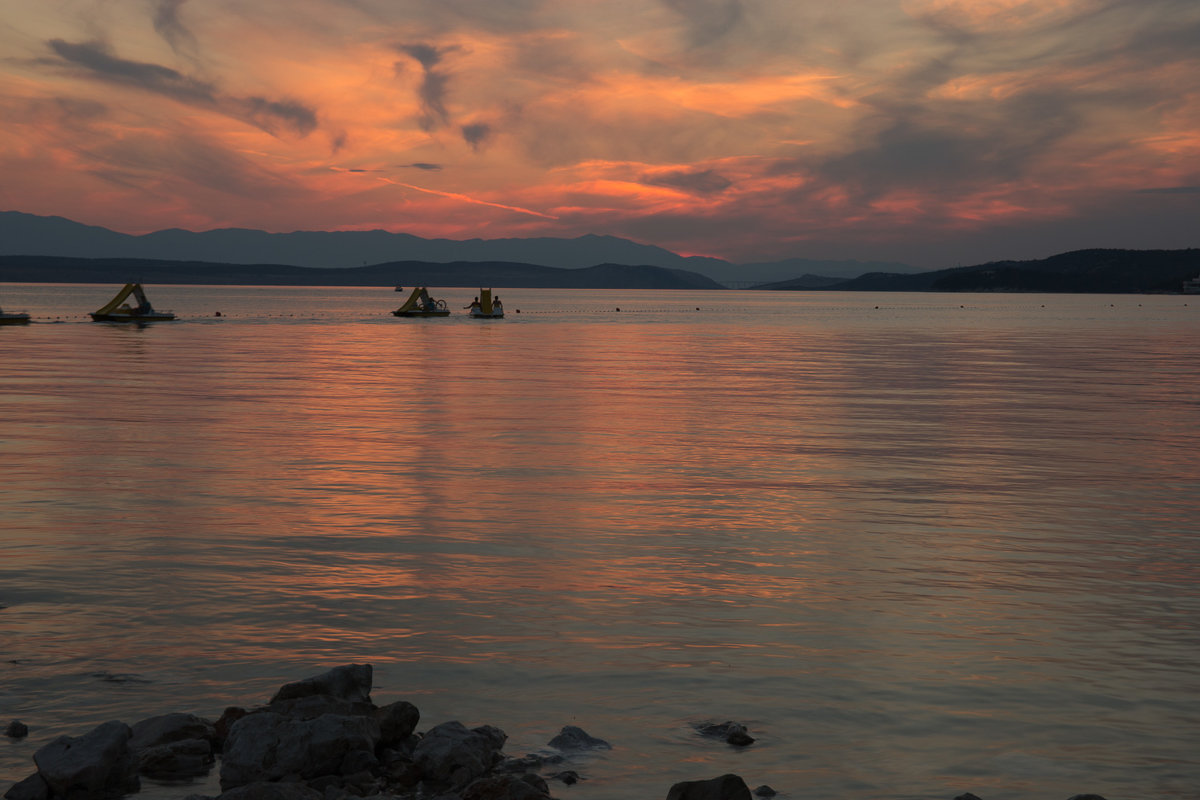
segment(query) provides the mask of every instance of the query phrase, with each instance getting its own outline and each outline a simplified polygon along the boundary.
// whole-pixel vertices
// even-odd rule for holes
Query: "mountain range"
[[[754,288],[772,290],[1157,293],[1182,291],[1184,281],[1200,276],[1200,249],[1164,250],[1091,249],[1074,251],[1032,261],[1001,261],[927,272],[899,263],[794,260],[733,264],[718,259],[681,256],[664,249],[609,236],[456,241],[377,231],[267,233],[255,230],[225,229],[197,233],[175,229],[134,236],[58,218],[0,211],[0,282],[128,282],[219,284],[503,286],[541,288],[683,289]]]
[[[440,263],[467,262],[502,262],[571,269],[607,264],[642,265],[694,272],[727,285],[747,285],[789,279],[808,273],[848,279],[869,272],[913,273],[919,268],[899,263],[791,259],[783,261],[736,264],[714,258],[681,256],[668,250],[611,236],[587,235],[574,238],[432,239],[380,230],[360,231],[271,233],[245,229],[222,229],[200,232],[171,229],[135,236],[62,218],[0,211],[0,255],[25,255],[79,258],[121,258],[237,264],[268,264],[318,268],[347,268],[401,261]]]

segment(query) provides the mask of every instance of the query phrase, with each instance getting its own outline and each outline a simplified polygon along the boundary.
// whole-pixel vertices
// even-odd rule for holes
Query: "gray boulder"
[[[468,730],[461,722],[451,721],[436,726],[426,733],[413,752],[413,761],[423,778],[436,783],[462,787],[485,774],[502,758],[500,751],[507,738],[503,732],[492,726],[483,726]]]
[[[16,783],[7,790],[3,797],[7,800],[49,800],[50,794],[49,787],[39,773],[34,774]]]
[[[214,762],[214,744],[217,738],[214,724],[194,715],[183,713],[172,713],[142,720],[133,726],[130,746],[137,757],[141,774],[155,779],[166,780],[185,779],[206,774]]]
[[[139,790],[140,784],[137,774],[137,764],[129,744],[132,733],[128,725],[118,721],[111,721],[101,725],[82,737],[61,736],[39,749],[33,757],[39,773],[55,797],[64,800],[88,800],[117,797]]]
[[[750,790],[742,778],[734,774],[727,774],[708,780],[679,782],[672,786],[667,795],[667,800],[752,800]]]
[[[379,724],[382,744],[386,747],[397,747],[410,737],[419,722],[420,716],[419,710],[412,704],[405,701],[399,701],[375,710],[375,717]]]
[[[215,729],[213,723],[191,714],[181,713],[172,713],[145,719],[133,725],[130,746],[135,751],[182,740],[201,739],[212,743],[216,738]]]
[[[334,668],[323,674],[287,684],[280,688],[272,698],[270,703],[315,695],[323,695],[353,702],[370,702],[370,694],[373,677],[373,667],[369,664],[351,664]]]
[[[203,739],[186,739],[148,747],[137,752],[139,773],[147,777],[159,780],[180,780],[206,775],[214,763],[215,759],[211,743]]]
[[[720,723],[707,723],[696,726],[696,730],[703,735],[721,739],[732,745],[739,746],[747,746],[756,740],[748,734],[747,728],[742,724],[730,721]]]
[[[331,714],[344,716],[365,715],[373,715],[377,709],[371,702],[352,701],[326,695],[311,695],[295,698],[275,701],[264,709],[284,716],[302,719],[313,719],[326,714]]]
[[[373,717],[326,715],[311,720],[293,719],[271,712],[248,714],[232,725],[225,743],[220,778],[222,790],[227,790],[258,781],[271,781],[289,778],[311,779],[319,776],[343,774],[343,765],[349,755],[365,752],[373,756],[379,737],[379,726]],[[364,761],[360,756],[350,759],[357,765]]]
[[[324,794],[302,783],[255,782],[223,792],[218,800],[323,800]]]
[[[558,735],[549,741],[549,746],[562,750],[611,749],[611,745],[605,740],[590,736],[581,728],[574,726],[564,726]]]
[[[510,774],[502,774],[488,776],[474,781],[461,792],[461,800],[546,800],[550,797],[544,781],[534,774],[520,777]]]

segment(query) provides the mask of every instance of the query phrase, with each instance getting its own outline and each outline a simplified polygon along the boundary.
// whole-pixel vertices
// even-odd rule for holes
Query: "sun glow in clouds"
[[[1105,3],[1088,0],[874,0],[818,10],[791,2],[515,4],[458,13],[453,3],[395,5],[381,0],[236,3],[231,0],[149,0],[142,4],[51,0],[6,9],[0,31],[0,114],[1,207],[142,233],[163,228],[359,229],[368,224],[424,236],[575,236],[596,232],[743,261],[788,257],[884,258],[936,266],[973,259],[1047,255],[1070,246],[1195,247],[1194,194],[1147,191],[1200,185],[1200,71],[1192,34],[1200,28],[1200,7],[1163,0]]]

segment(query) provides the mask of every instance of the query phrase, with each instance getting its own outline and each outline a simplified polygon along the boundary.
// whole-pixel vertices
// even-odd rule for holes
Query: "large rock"
[[[548,800],[549,796],[545,782],[535,775],[528,775],[521,777],[509,774],[487,776],[474,781],[461,792],[461,800]]]
[[[220,778],[222,790],[227,790],[257,781],[272,781],[287,778],[309,779],[321,776],[342,774],[344,764],[352,754],[358,754],[348,760],[357,766],[365,760],[361,754],[366,753],[373,757],[379,738],[379,726],[373,717],[326,715],[310,720],[293,719],[271,712],[248,714],[232,725],[224,746]]]
[[[500,751],[508,737],[502,731],[492,726],[483,726],[468,730],[461,722],[453,721],[440,724],[427,732],[413,752],[413,761],[425,780],[457,787],[462,787],[485,774],[502,758]]]
[[[374,714],[380,726],[382,745],[386,747],[396,747],[402,744],[414,731],[419,722],[420,716],[419,710],[412,704],[405,701],[398,701],[378,709]]]
[[[50,789],[40,774],[36,773],[16,783],[7,790],[4,795],[5,800],[49,800],[50,794]]]
[[[236,721],[244,717],[249,713],[246,709],[234,706],[226,707],[219,719],[214,724],[215,741],[214,742],[214,749],[219,752],[223,749],[229,730]]]
[[[223,792],[220,796],[220,800],[323,800],[324,794],[302,783],[255,782]]]
[[[696,726],[696,730],[702,735],[721,739],[732,745],[739,746],[747,746],[756,740],[749,735],[747,728],[742,724],[730,721],[720,723],[707,723]]]
[[[549,741],[549,746],[562,750],[611,749],[611,745],[606,741],[589,735],[581,728],[574,726],[564,726],[558,735]]]
[[[181,713],[172,713],[145,719],[133,725],[130,746],[135,751],[183,740],[200,739],[212,742],[217,738],[213,723],[191,714]]]
[[[752,800],[750,790],[742,778],[734,774],[727,774],[708,780],[680,782],[672,786],[667,795],[667,800]]]
[[[184,739],[146,748],[137,752],[139,773],[147,777],[159,780],[181,780],[206,775],[214,763],[215,759],[211,743],[203,739]]]
[[[39,749],[33,756],[40,774],[55,797],[64,800],[90,800],[102,798],[114,798],[140,789],[136,760],[128,744],[133,733],[127,724],[117,721],[111,721],[101,725],[82,737],[61,736]]]
[[[133,726],[130,746],[137,758],[141,775],[161,780],[175,780],[191,778],[206,774],[214,762],[214,745],[217,739],[215,728],[211,722],[190,714],[172,713],[142,720]]]
[[[312,695],[275,701],[264,709],[288,717],[303,719],[313,719],[326,714],[346,716],[358,716],[373,715],[377,709],[371,702],[352,701],[326,695]]]
[[[373,677],[373,667],[369,664],[351,664],[334,668],[323,674],[287,684],[280,688],[272,698],[270,703],[315,695],[323,695],[353,702],[370,702],[370,694]]]

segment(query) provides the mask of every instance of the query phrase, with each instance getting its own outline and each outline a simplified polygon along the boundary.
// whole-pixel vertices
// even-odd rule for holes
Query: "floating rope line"
[[[605,314],[610,313],[639,314],[686,313],[693,314],[699,312],[711,313],[737,309],[724,309],[720,308],[706,309],[700,307],[688,308],[653,308],[647,309],[641,308],[633,309],[617,307],[605,308],[577,308],[567,308],[532,310],[524,311],[520,309],[515,309],[514,314],[537,315],[574,314]]]

